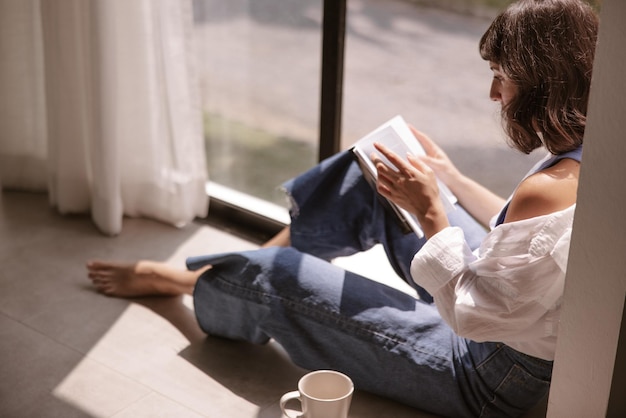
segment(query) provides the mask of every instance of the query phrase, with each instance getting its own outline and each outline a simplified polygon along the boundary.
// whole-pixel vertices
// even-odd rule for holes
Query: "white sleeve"
[[[413,280],[433,295],[437,307],[444,320],[451,326],[458,335],[477,341],[512,341],[528,339],[530,333],[535,334],[543,327],[536,325],[548,312],[558,307],[562,296],[573,214],[573,208],[546,216],[500,225],[488,234],[476,255],[471,252],[465,241],[463,231],[455,227],[446,228],[431,238],[414,257],[411,267]]]

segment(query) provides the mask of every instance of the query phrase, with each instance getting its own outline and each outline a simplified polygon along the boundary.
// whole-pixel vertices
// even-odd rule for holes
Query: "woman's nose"
[[[497,102],[501,101],[501,95],[495,81],[493,82],[492,82],[489,94],[490,99],[493,101],[497,101]]]

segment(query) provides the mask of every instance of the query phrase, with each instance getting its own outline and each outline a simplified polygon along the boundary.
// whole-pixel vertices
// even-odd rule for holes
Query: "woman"
[[[591,8],[579,0],[520,0],[497,17],[480,41],[480,52],[494,73],[489,97],[502,105],[503,123],[513,147],[527,154],[542,145],[551,153],[524,178],[507,202],[460,173],[440,148],[420,131],[412,130],[427,152],[427,157],[403,159],[381,146],[376,147],[396,167],[389,167],[375,156],[379,177],[378,192],[418,216],[426,237],[402,234],[391,215],[385,212],[348,151],[338,154],[284,185],[293,201],[291,225],[259,250],[188,259],[189,271],[178,271],[160,263],[143,261],[131,266],[104,262],[88,262],[89,276],[98,290],[112,296],[193,293],[198,324],[209,334],[261,343],[273,338],[283,346],[298,365],[309,369],[332,368],[351,375],[357,387],[437,414],[455,417],[489,417],[520,416],[545,396],[549,388],[577,186],[588,95],[598,19]],[[381,242],[396,272],[417,290],[421,300],[338,268],[327,261],[366,249]],[[435,174],[457,195],[460,207],[446,215],[439,198]],[[490,233],[481,226],[490,224]]]

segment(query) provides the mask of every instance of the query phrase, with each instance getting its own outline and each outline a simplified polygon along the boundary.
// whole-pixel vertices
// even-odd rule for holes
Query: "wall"
[[[626,118],[626,49],[623,44],[626,34],[626,3],[622,0],[604,0],[602,5],[600,34],[593,77],[584,152],[565,291],[565,297],[547,416],[556,418],[569,417],[581,417],[626,416],[624,408],[626,388],[614,388],[614,396],[610,397],[612,382],[624,381],[624,369],[615,367],[626,291],[626,189],[626,136],[623,131]],[[622,339],[620,352],[623,356],[625,343]]]

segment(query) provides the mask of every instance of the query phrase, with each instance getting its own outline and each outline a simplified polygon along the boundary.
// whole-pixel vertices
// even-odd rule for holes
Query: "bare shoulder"
[[[565,209],[576,202],[580,164],[576,161],[571,159],[563,159],[553,166],[532,175],[525,179],[515,191],[508,210],[505,222],[517,221],[551,213]]]

